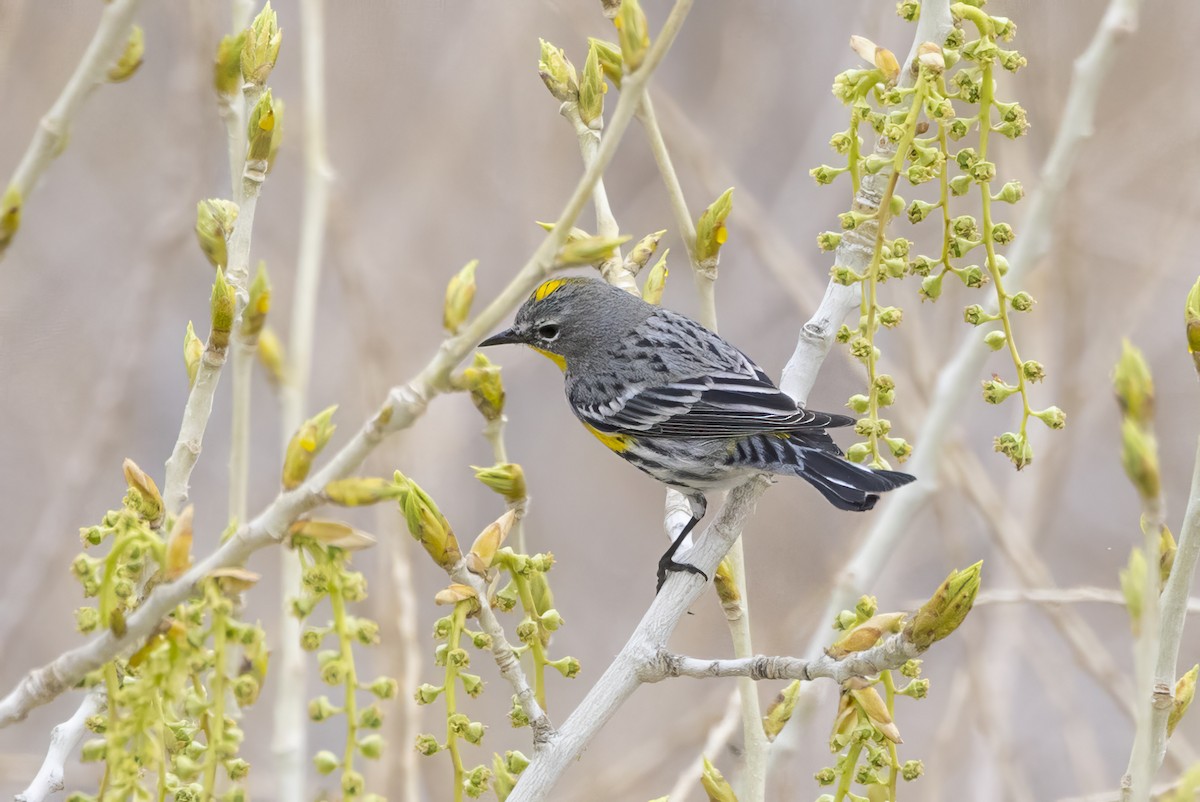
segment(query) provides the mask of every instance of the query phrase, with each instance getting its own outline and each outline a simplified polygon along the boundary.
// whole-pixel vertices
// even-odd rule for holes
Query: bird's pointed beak
[[[523,342],[522,338],[517,334],[513,328],[509,328],[486,339],[479,344],[479,347],[485,347],[504,344],[518,343]]]

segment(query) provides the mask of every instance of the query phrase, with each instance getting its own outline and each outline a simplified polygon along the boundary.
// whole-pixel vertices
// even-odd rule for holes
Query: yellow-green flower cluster
[[[309,522],[332,525],[296,527],[290,542],[301,560],[303,592],[292,604],[293,614],[302,619],[309,619],[321,601],[328,599],[332,618],[323,626],[307,625],[301,633],[301,648],[316,654],[321,681],[341,692],[340,704],[336,704],[323,694],[310,701],[308,709],[310,719],[319,722],[338,716],[344,717],[346,734],[341,757],[323,749],[313,757],[319,774],[327,775],[340,770],[341,799],[370,801],[383,798],[366,791],[363,773],[356,768],[356,758],[379,759],[383,751],[383,739],[373,731],[382,727],[383,715],[377,701],[394,698],[398,689],[395,679],[383,675],[369,682],[359,680],[354,647],[374,645],[379,642],[379,625],[375,621],[350,614],[347,606],[366,598],[366,580],[362,574],[349,568],[350,555],[355,546],[338,534],[338,526],[332,522]],[[374,486],[377,482],[356,479],[344,481],[331,491],[335,495],[348,493],[358,499],[355,483]],[[364,707],[360,702],[360,693],[369,693],[376,699]],[[381,493],[371,500],[381,500],[390,494]]]
[[[1028,312],[1035,302],[1027,292],[1010,292],[1003,283],[1009,265],[999,250],[1017,236],[1009,223],[993,220],[992,203],[1016,203],[1024,195],[1019,181],[1009,181],[993,192],[998,169],[988,146],[992,132],[1015,139],[1029,128],[1024,109],[1016,102],[1003,102],[995,96],[995,66],[1014,72],[1026,63],[1019,53],[999,47],[1016,33],[1012,21],[987,15],[976,4],[956,3],[953,7],[955,27],[943,43],[921,43],[912,67],[912,86],[896,85],[901,73],[891,52],[857,36],[851,46],[874,67],[847,70],[836,77],[832,92],[850,108],[850,127],[832,136],[830,147],[845,158],[844,166],[821,165],[810,172],[819,184],[831,183],[844,173],[849,174],[856,206],[839,217],[843,232],[825,232],[818,237],[819,248],[833,252],[852,231],[862,245],[874,244],[869,266],[863,273],[838,264],[830,272],[835,283],[862,285],[862,309],[857,327],[843,327],[838,337],[867,368],[867,391],[850,399],[849,406],[863,417],[856,430],[864,440],[850,449],[849,458],[886,468],[886,453],[902,462],[912,451],[905,439],[891,436],[891,423],[880,414],[895,399],[895,383],[878,369],[877,330],[900,325],[902,311],[879,301],[878,284],[908,276],[920,277],[919,298],[934,301],[942,295],[945,276],[952,273],[966,288],[994,287],[994,312],[974,303],[965,309],[964,320],[974,326],[999,323],[983,337],[992,350],[1007,349],[1015,369],[1011,382],[997,376],[983,384],[984,400],[997,404],[1014,395],[1022,399],[1020,428],[997,437],[994,446],[1021,469],[1033,459],[1025,425],[1034,416],[1051,428],[1063,428],[1065,415],[1057,406],[1035,411],[1029,404],[1029,386],[1046,376],[1042,364],[1019,357],[1009,312]],[[888,219],[905,211],[913,224],[941,216],[940,257],[914,254],[907,238],[887,238]],[[938,187],[938,199],[906,201],[895,192],[901,175],[912,186],[933,183]],[[861,154],[863,124],[896,148],[894,154]],[[977,192],[982,209],[981,218],[951,213],[951,198]],[[862,203],[858,191],[868,177],[880,199],[878,210]],[[906,19],[915,19],[920,11],[916,3],[900,3],[898,13]],[[951,145],[975,133],[976,141],[956,149]],[[964,28],[971,28],[978,36],[968,41]]]

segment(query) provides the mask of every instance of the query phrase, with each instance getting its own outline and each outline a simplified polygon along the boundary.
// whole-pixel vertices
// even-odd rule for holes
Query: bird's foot
[[[667,572],[686,572],[701,575],[707,583],[709,578],[707,574],[696,566],[690,564],[678,562],[671,559],[665,559],[659,562],[657,575],[656,594],[660,591],[666,579]]]

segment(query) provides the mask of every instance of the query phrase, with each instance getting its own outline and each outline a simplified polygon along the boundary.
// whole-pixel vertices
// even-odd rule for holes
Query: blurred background
[[[0,264],[0,502],[0,682],[7,691],[28,669],[83,641],[72,620],[82,594],[67,569],[80,544],[76,532],[121,502],[125,456],[161,479],[188,390],[179,348],[189,318],[204,332],[212,272],[192,236],[196,201],[229,194],[224,130],[210,83],[212,52],[230,24],[226,2],[144,3],[145,63],[129,83],[100,87],[75,119],[67,148],[26,203],[21,230]],[[1033,402],[1066,409],[1068,429],[1057,433],[1031,422],[1036,461],[1020,474],[991,449],[992,437],[1015,426],[1017,402],[989,408],[974,392],[954,423],[954,449],[979,467],[946,466],[937,500],[917,518],[872,590],[884,610],[907,608],[929,594],[949,569],[985,559],[985,591],[1022,588],[1008,555],[1024,544],[1048,568],[1055,586],[1115,588],[1132,544],[1140,543],[1138,500],[1118,464],[1119,424],[1108,381],[1123,336],[1144,348],[1157,380],[1160,442],[1170,525],[1177,530],[1187,496],[1200,417],[1200,392],[1183,337],[1182,302],[1198,271],[1192,245],[1200,232],[1200,105],[1189,67],[1200,6],[1186,0],[1146,2],[1138,31],[1121,45],[1056,219],[1054,245],[1022,287],[1040,302],[1016,323],[1022,355],[1047,365]],[[379,404],[387,387],[413,376],[439,345],[444,284],[468,259],[479,258],[479,300],[498,292],[542,239],[534,220],[554,219],[582,171],[575,136],[536,74],[539,35],[560,46],[581,69],[588,36],[615,38],[596,2],[458,3],[331,3],[326,11],[329,154],[335,170],[309,411],[339,403],[337,445]],[[807,170],[839,159],[825,144],[849,116],[828,91],[834,75],[858,62],[845,43],[856,32],[904,55],[913,37],[888,0],[822,3],[698,2],[652,84],[661,124],[694,214],[730,185],[736,188],[717,292],[721,332],[777,376],[825,286],[830,261],[813,243],[848,205],[848,181],[817,188]],[[980,604],[962,631],[927,654],[928,700],[900,700],[901,759],[922,758],[927,775],[901,794],[907,799],[1050,800],[1115,789],[1130,752],[1131,637],[1126,610],[1113,603],[1076,603],[1055,623],[1039,603]],[[552,585],[565,622],[553,650],[580,658],[582,675],[549,683],[550,716],[563,721],[625,641],[653,596],[654,566],[663,548],[661,487],[598,448],[563,403],[559,371],[530,351],[491,353],[505,367],[510,458],[524,464],[533,498],[526,526],[531,549],[555,552]],[[388,708],[386,759],[369,767],[368,789],[411,802],[448,799],[449,759],[409,756],[414,733],[440,730],[439,709],[414,707],[414,685],[437,678],[429,626],[441,613],[431,596],[446,583],[388,509],[352,518],[382,542],[354,559],[372,583],[366,613],[382,622],[383,645],[361,651],[366,673],[400,676],[401,697]],[[768,491],[745,535],[756,652],[800,655],[816,630],[829,590],[871,518],[836,512],[801,482]],[[555,800],[644,800],[667,794],[681,772],[698,775],[701,745],[725,712],[734,682],[678,680],[640,689],[561,781]],[[2,0],[0,21],[0,177],[9,175],[91,39],[102,7],[93,2]],[[994,0],[988,11],[1013,17],[1028,68],[1001,76],[1000,97],[1022,102],[1033,128],[1023,140],[996,142],[1000,181],[1018,178],[1032,191],[1059,122],[1074,60],[1092,37],[1105,2]],[[462,396],[439,397],[422,420],[371,456],[370,473],[402,469],[430,492],[466,541],[503,510],[467,467],[491,461],[476,409]],[[289,104],[283,146],[258,206],[252,257],[266,259],[276,291],[272,321],[286,339],[304,188],[298,4],[276,2],[285,41],[270,86]],[[919,303],[914,279],[884,286],[883,299],[906,309],[904,326],[883,336],[884,368],[904,376],[891,417],[895,434],[915,439],[941,362],[973,331],[962,322],[962,307],[984,296],[949,283],[937,304]],[[688,314],[697,309],[689,271],[643,131],[633,123],[605,179],[617,221],[634,238],[665,227],[672,258],[664,305]],[[770,799],[814,799],[836,704],[824,682],[772,773]],[[199,553],[210,552],[225,521],[229,420],[228,378],[223,379],[193,483]],[[0,798],[23,790],[43,759],[49,732],[79,701],[69,693],[0,733]],[[274,498],[280,461],[278,401],[262,374],[256,376],[250,510]],[[466,747],[469,766],[514,747],[530,752],[529,731],[508,728],[509,689],[482,655],[475,660],[490,688],[466,712],[492,725],[482,749]],[[671,648],[695,656],[729,656],[729,637],[714,595],[705,595],[675,633]],[[271,682],[245,722],[252,798],[275,800],[270,753]],[[279,638],[278,553],[260,551],[249,564],[265,578],[248,596],[248,613]],[[836,411],[863,383],[861,368],[835,349],[809,402]],[[1200,717],[1192,714],[1173,737],[1162,780],[1195,759]],[[310,727],[310,748],[336,748],[344,730],[335,722]],[[70,763],[67,788],[95,789],[97,768]],[[740,735],[708,757],[735,776]],[[1092,639],[1086,660],[1065,645],[1063,626]],[[398,549],[412,554],[412,577],[398,582],[392,567]],[[1181,671],[1200,659],[1193,625],[1180,655]],[[1024,205],[999,209],[1021,236]],[[656,31],[670,4],[644,2]],[[1012,369],[1001,352],[978,379]],[[929,236],[899,219],[895,234]],[[312,795],[335,784],[312,774]],[[761,682],[765,704],[782,686]]]

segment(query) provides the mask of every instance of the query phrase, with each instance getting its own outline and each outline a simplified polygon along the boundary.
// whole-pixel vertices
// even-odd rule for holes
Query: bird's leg
[[[690,564],[678,562],[672,559],[683,541],[699,521],[700,517],[693,515],[689,522],[685,525],[666,552],[661,557],[658,565],[656,595],[662,588],[668,571],[684,571],[701,575],[707,581],[707,574],[695,566]]]

